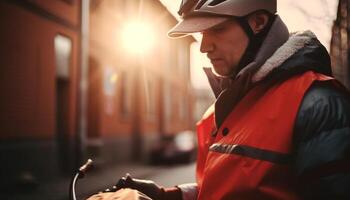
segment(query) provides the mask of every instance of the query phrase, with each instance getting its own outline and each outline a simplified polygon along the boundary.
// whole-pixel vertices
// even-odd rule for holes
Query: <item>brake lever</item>
[[[69,199],[72,200],[77,200],[76,195],[75,189],[76,185],[78,179],[80,179],[84,178],[85,175],[88,170],[92,167],[93,161],[90,159],[88,159],[86,163],[79,168],[79,169],[75,175],[72,179],[70,183],[69,195]]]

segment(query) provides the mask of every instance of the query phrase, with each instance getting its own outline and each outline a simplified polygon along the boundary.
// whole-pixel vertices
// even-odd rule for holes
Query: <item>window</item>
[[[179,101],[179,116],[180,120],[186,120],[188,108],[188,100],[187,102],[186,97],[183,92],[179,93],[178,97]]]
[[[169,82],[164,82],[163,86],[164,102],[164,111],[165,119],[167,120],[171,120],[172,114],[172,99],[171,86]]]
[[[125,117],[129,115],[130,114],[131,102],[132,101],[131,94],[132,89],[131,86],[133,86],[129,83],[130,81],[130,80],[127,73],[123,71],[123,72],[120,73],[120,92],[119,96],[120,100],[120,109],[121,115],[123,115]]]
[[[180,76],[185,78],[189,77],[187,72],[189,71],[188,68],[190,67],[189,60],[189,51],[188,47],[185,43],[181,42],[178,46],[178,55],[177,53],[178,59],[178,64],[180,75]]]
[[[155,90],[155,86],[154,81],[151,76],[148,76],[144,79],[146,79],[145,84],[146,84],[145,87],[146,105],[146,109],[147,115],[149,119],[154,119],[155,115],[156,115],[155,100],[156,100],[155,95],[156,95]]]
[[[116,91],[116,85],[118,77],[118,75],[116,71],[113,67],[109,66],[105,67],[104,66],[104,70],[103,87],[104,95],[109,96],[114,96]]]
[[[60,79],[69,79],[69,72],[71,61],[72,47],[72,43],[71,39],[65,36],[59,34],[55,36],[54,41],[54,45],[56,64],[56,77]]]
[[[104,68],[103,83],[104,103],[104,112],[109,115],[113,115],[113,114],[115,111],[115,97],[116,89],[118,78],[118,74],[115,68],[111,66],[107,66],[105,67]]]

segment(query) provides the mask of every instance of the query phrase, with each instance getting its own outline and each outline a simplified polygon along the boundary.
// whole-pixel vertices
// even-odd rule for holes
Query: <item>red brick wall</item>
[[[92,4],[90,15],[90,56],[95,61],[89,64],[95,69],[89,73],[97,73],[94,75],[90,74],[90,85],[93,79],[98,80],[98,86],[93,86],[89,88],[91,100],[89,104],[90,109],[89,118],[93,123],[89,123],[89,137],[108,137],[129,136],[136,130],[144,136],[154,133],[158,135],[163,134],[173,134],[180,131],[192,128],[194,123],[192,118],[193,100],[189,85],[189,58],[183,63],[179,63],[177,53],[182,48],[188,48],[193,39],[173,41],[166,37],[166,32],[177,22],[157,0],[143,2],[144,7],[141,18],[155,23],[157,35],[157,42],[153,48],[142,57],[130,54],[123,48],[120,40],[123,24],[137,15],[139,1],[99,1]],[[118,76],[113,96],[104,93],[104,73],[107,68],[113,69]],[[164,117],[164,84],[169,85],[172,111],[170,117]],[[128,95],[126,101],[130,102],[130,113],[124,116],[120,105],[126,92],[133,93]],[[181,118],[179,111],[182,105],[186,105],[186,116]],[[128,82],[124,83],[121,76],[127,76]],[[148,106],[153,107],[152,114],[148,111]],[[146,90],[150,90],[151,97],[147,96]],[[136,78],[139,86],[134,86]],[[177,43],[182,43],[181,48]],[[179,101],[186,101],[185,104]],[[96,78],[97,74],[101,78]]]
[[[23,6],[18,5],[1,1],[0,6],[1,19],[0,20],[0,53],[1,57],[0,62],[0,91],[1,95],[0,102],[0,137],[3,139],[31,139],[38,138],[42,139],[54,137],[56,120],[55,104],[56,98],[55,94],[56,88],[54,42],[54,37],[58,34],[62,34],[70,38],[73,44],[72,51],[72,57],[70,71],[70,76],[66,93],[67,103],[65,115],[69,134],[74,134],[76,126],[77,77],[79,37],[77,32],[48,19],[32,10]]]
[[[80,22],[80,10],[81,4],[80,0],[49,0],[51,1],[45,0],[26,0],[37,6],[45,10],[58,17],[71,24],[74,26],[79,26]]]

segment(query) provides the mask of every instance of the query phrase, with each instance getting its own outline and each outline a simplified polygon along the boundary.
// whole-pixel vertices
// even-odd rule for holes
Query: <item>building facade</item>
[[[9,185],[14,181],[35,182],[35,177],[41,176],[44,180],[59,176],[63,173],[72,170],[74,163],[74,144],[77,127],[77,108],[80,41],[80,1],[75,0],[69,1],[48,1],[33,0],[29,1],[0,1],[0,39],[1,43],[0,76],[0,90],[2,96],[0,102],[0,113],[1,163],[6,163],[2,169],[2,184]]]
[[[123,159],[133,158],[145,159],[153,145],[159,143],[161,138],[173,135],[184,130],[192,130],[194,125],[193,115],[194,97],[190,83],[190,44],[194,41],[192,37],[176,41],[167,38],[166,33],[176,23],[175,19],[158,0],[146,1],[141,5],[139,0],[131,0],[127,1],[117,0],[114,1],[94,1],[90,8],[90,29],[89,78],[89,111],[87,144],[89,151],[89,155],[100,155],[101,162],[113,162]],[[139,44],[129,41],[126,48],[122,41],[124,28],[136,22],[151,27],[156,38],[151,48],[141,52],[132,50],[140,48]],[[139,31],[134,37],[144,37],[146,33]]]
[[[0,162],[6,163],[1,170],[2,184],[11,187],[11,183],[51,179],[65,174],[70,175],[73,169],[84,159],[88,157],[96,158],[98,163],[105,164],[134,159],[145,160],[151,148],[164,137],[173,135],[183,130],[192,130],[194,126],[193,114],[194,100],[191,90],[189,68],[189,49],[193,39],[189,38],[174,42],[166,37],[166,31],[177,22],[159,1],[117,0],[57,0],[53,1],[31,0],[0,0],[0,77],[0,132],[1,152]],[[141,55],[128,54],[121,44],[120,38],[124,24],[135,17],[153,25],[156,38],[153,48]],[[88,1],[88,30],[84,32],[83,12]],[[81,91],[85,74],[87,93],[83,96]],[[86,74],[83,69],[84,62],[88,64]],[[84,106],[82,99],[86,102],[86,112],[82,112]],[[87,45],[82,45],[87,35]],[[83,51],[88,52],[85,59]]]

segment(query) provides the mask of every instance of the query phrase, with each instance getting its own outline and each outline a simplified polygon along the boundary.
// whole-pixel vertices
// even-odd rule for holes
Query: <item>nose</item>
[[[201,53],[208,53],[213,51],[215,47],[213,42],[212,39],[212,38],[209,33],[204,31],[202,34],[202,39],[201,43],[200,48]]]

